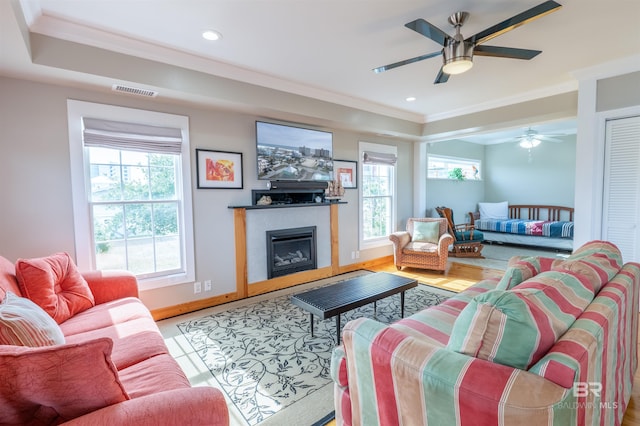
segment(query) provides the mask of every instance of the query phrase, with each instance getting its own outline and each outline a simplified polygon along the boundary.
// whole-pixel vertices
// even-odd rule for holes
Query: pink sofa
[[[58,323],[66,343],[52,346],[32,347],[5,344],[0,346],[0,424],[35,424],[102,425],[225,425],[229,423],[228,407],[220,390],[209,387],[192,387],[178,364],[169,353],[162,336],[149,311],[138,298],[137,280],[134,276],[125,272],[90,272],[82,275],[90,291],[88,299],[93,299],[92,306]],[[0,302],[11,292],[18,296],[25,296],[24,287],[16,278],[16,265],[0,256]]]

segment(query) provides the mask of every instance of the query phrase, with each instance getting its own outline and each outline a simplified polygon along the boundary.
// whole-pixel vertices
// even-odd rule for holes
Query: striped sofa
[[[612,243],[592,241],[579,248],[568,259],[530,258],[512,258],[503,278],[482,281],[437,306],[426,309],[388,326],[365,317],[347,323],[343,332],[343,344],[335,348],[332,355],[331,370],[335,391],[336,420],[338,425],[552,425],[620,425],[629,400],[637,359],[638,309],[640,278],[640,263],[623,263],[619,250]]]

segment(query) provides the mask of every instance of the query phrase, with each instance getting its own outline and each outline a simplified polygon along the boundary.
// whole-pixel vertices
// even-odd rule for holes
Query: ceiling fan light
[[[446,63],[443,67],[442,72],[451,75],[455,75],[463,73],[467,71],[473,67],[473,63],[470,59],[464,58],[459,58]]]
[[[539,145],[541,141],[540,140],[535,138],[530,138],[532,139],[527,138],[522,140],[519,145],[523,148],[528,149],[534,148],[538,146]]]
[[[441,72],[451,75],[455,75],[463,73],[472,68],[473,64],[472,60],[474,47],[472,43],[454,40],[444,48],[444,64]]]

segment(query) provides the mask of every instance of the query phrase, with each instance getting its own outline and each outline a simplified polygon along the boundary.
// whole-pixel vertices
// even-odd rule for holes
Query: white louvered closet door
[[[603,199],[603,224],[602,229],[603,239],[613,242],[621,250],[624,262],[633,261],[640,261],[640,116],[626,118],[614,119],[606,121],[605,158],[605,175]]]

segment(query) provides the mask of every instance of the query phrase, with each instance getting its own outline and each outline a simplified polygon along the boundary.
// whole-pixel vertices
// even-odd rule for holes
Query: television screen
[[[333,179],[332,146],[332,133],[286,125],[256,121],[257,160],[258,172],[258,179],[265,180],[329,181]]]

